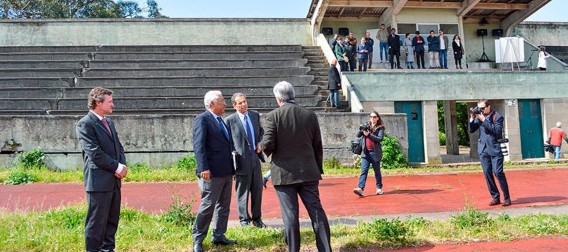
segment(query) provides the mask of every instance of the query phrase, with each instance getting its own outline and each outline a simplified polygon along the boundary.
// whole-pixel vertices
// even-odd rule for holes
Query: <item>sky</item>
[[[155,0],[162,9],[162,14],[172,18],[306,18],[311,0],[210,0],[206,1],[190,0]],[[528,18],[526,21],[543,21],[568,22],[568,17],[565,10],[568,10],[568,1],[564,0],[553,0]],[[146,0],[136,0],[142,6],[146,6]]]

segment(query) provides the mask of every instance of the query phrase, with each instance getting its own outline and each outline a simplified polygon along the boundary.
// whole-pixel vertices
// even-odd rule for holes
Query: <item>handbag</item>
[[[363,146],[362,147],[361,138],[357,138],[359,139],[353,140],[350,143],[350,149],[352,153],[357,155],[361,155]]]

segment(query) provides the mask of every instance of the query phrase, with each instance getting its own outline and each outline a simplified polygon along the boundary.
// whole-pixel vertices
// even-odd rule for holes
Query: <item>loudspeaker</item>
[[[338,30],[338,34],[342,36],[346,36],[349,35],[349,29],[344,27],[343,28],[339,28]]]
[[[492,31],[492,35],[496,37],[502,37],[503,35],[503,29],[493,29]]]
[[[333,33],[333,28],[331,27],[324,27],[321,29],[321,33],[324,35],[332,35]]]
[[[488,31],[486,30],[488,29],[477,29],[477,36],[487,36]]]

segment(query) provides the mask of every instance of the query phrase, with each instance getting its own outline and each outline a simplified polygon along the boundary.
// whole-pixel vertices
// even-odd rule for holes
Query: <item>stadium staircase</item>
[[[327,83],[327,66],[323,54],[318,47],[308,47],[285,45],[256,45],[254,46],[84,46],[0,47],[0,115],[83,115],[87,109],[87,96],[90,89],[97,86],[108,87],[116,94],[114,115],[187,114],[198,114],[204,110],[203,95],[209,90],[221,90],[227,99],[235,92],[247,93],[250,108],[266,113],[277,106],[271,88],[279,81],[285,80],[290,82],[296,87],[296,103],[316,111],[326,111]]]

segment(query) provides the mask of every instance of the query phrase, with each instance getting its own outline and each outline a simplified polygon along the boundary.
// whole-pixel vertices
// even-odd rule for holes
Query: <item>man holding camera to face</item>
[[[500,194],[495,182],[494,173],[497,178],[504,196],[503,206],[511,206],[508,184],[503,169],[503,154],[501,151],[500,143],[504,137],[502,133],[504,117],[492,109],[489,102],[485,99],[480,99],[477,104],[477,107],[471,109],[471,116],[469,122],[469,132],[472,133],[479,129],[478,152],[489,191],[493,199],[488,205],[492,206],[500,204]]]

